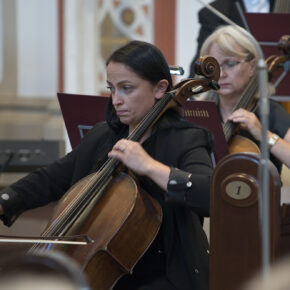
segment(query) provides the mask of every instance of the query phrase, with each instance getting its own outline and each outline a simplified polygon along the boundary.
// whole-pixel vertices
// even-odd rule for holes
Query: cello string
[[[252,98],[257,90],[258,83],[257,82],[257,76],[255,73],[255,75],[252,79],[247,87],[244,92],[238,103],[233,110],[233,112],[239,108],[247,108]],[[223,128],[227,143],[229,141],[236,125],[237,124],[233,124],[231,121],[227,120],[223,127]]]

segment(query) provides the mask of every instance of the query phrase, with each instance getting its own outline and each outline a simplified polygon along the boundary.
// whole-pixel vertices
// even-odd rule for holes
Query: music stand
[[[104,96],[82,95],[76,94],[58,93],[57,95],[64,121],[72,148],[76,147],[88,130],[89,130],[98,122],[104,121],[105,117],[105,108],[109,98]],[[197,101],[187,101],[184,111],[184,116],[187,120],[203,127],[207,129],[213,133],[215,141],[214,155],[216,163],[228,153],[228,147],[225,138],[216,104],[211,101]]]
[[[221,122],[216,103],[213,101],[207,101],[187,100],[184,110],[184,117],[189,121],[197,124],[207,129],[213,133],[215,141],[214,152],[215,161],[216,163],[225,156],[229,154],[228,147],[225,137]]]
[[[284,13],[245,13],[245,17],[251,34],[256,38],[260,45],[264,54],[265,59],[272,55],[277,55],[277,56],[282,54],[277,47],[277,43],[282,36],[290,34],[289,28],[290,26],[290,14]],[[290,75],[288,72],[276,88],[276,92],[273,98],[278,101],[290,101],[289,82],[290,84]],[[272,82],[275,83],[283,72],[282,67],[280,71]]]
[[[108,101],[108,97],[102,96],[85,95],[75,94],[61,93],[57,93],[58,99],[66,128],[68,135],[72,148],[76,147],[80,142],[83,137],[86,133],[89,130],[98,122],[104,121],[105,117],[105,108]]]

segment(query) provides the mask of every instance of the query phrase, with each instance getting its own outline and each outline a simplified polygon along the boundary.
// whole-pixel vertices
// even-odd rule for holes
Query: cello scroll
[[[220,67],[217,61],[214,57],[208,56],[202,56],[198,58],[195,63],[195,70],[197,74],[202,75],[206,78],[215,80],[217,82],[220,76]]]
[[[290,35],[285,35],[280,38],[280,39],[277,44],[278,50],[282,51],[284,55],[273,55],[269,57],[266,59],[266,63],[268,68],[268,75],[270,82],[274,79],[277,74],[279,69],[283,68],[284,72],[289,72],[290,70]]]
[[[186,100],[196,94],[202,93],[212,89],[216,90],[219,89],[218,81],[220,76],[220,69],[219,65],[217,61],[214,57],[206,56],[202,56],[196,60],[195,66],[195,70],[197,74],[201,76],[200,78],[196,79],[187,79],[183,80],[174,87],[174,91],[169,92],[175,95],[174,99],[181,105],[183,106]]]

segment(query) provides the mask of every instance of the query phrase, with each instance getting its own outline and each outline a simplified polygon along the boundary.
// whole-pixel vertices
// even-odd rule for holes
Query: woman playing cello
[[[220,88],[217,92],[212,92],[206,93],[206,99],[216,100],[218,105],[221,119],[225,130],[225,126],[232,122],[240,125],[239,134],[244,136],[252,140],[258,144],[261,139],[261,124],[259,120],[259,107],[256,76],[256,68],[258,57],[258,53],[251,35],[244,30],[244,34],[239,31],[233,26],[228,25],[226,26],[221,26],[208,37],[203,44],[201,50],[201,55],[210,55],[217,59],[221,70],[219,82]],[[274,100],[270,99],[269,102],[270,109],[269,116],[268,142],[271,160],[281,173],[282,162],[290,168],[290,116],[284,108]],[[245,98],[250,99],[248,107],[237,106]]]
[[[33,172],[1,192],[0,197],[2,219],[9,227],[23,211],[40,206],[59,199],[68,189],[83,177],[98,170],[108,157],[119,160],[136,175],[138,182],[144,190],[160,203],[163,211],[163,219],[160,230],[150,247],[134,268],[132,275],[126,275],[117,282],[113,289],[156,289],[160,290],[181,289],[208,289],[208,249],[206,237],[202,227],[202,218],[209,215],[209,191],[212,168],[210,153],[212,149],[212,137],[207,131],[184,120],[177,111],[169,108],[138,143],[125,139],[154,105],[173,86],[168,65],[161,52],[154,46],[148,43],[137,41],[132,41],[112,54],[107,63],[107,82],[111,95],[106,114],[106,122],[99,123],[87,133],[80,145],[63,158],[46,167]]]

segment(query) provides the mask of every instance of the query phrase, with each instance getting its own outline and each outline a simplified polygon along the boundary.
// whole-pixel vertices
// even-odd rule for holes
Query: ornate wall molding
[[[105,62],[108,56],[117,48],[124,44],[129,40],[136,39],[153,42],[154,37],[153,33],[154,17],[153,0],[147,0],[86,0],[81,1],[73,0],[66,0],[65,3],[64,64],[65,69],[64,90],[66,92],[92,94],[98,94],[105,90],[106,85],[105,80]]]

